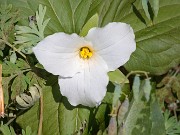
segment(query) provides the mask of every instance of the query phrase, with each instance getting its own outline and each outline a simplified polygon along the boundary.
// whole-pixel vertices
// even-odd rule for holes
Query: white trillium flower
[[[132,28],[128,24],[122,23],[118,23],[114,22],[109,24],[102,28],[94,28],[90,29],[86,37],[81,37],[76,34],[66,34],[62,32],[58,33],[48,36],[40,42],[33,49],[33,51],[38,60],[44,67],[47,71],[55,75],[59,75],[58,82],[60,86],[61,95],[66,96],[71,105],[75,106],[81,104],[86,106],[93,107],[99,105],[104,97],[106,93],[106,88],[108,84],[109,80],[107,73],[110,71],[113,71],[128,61],[132,52],[134,52],[136,48],[135,40],[135,36]]]

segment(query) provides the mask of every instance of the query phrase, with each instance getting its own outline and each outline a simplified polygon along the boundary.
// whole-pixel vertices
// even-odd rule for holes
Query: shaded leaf
[[[87,130],[90,112],[89,109],[83,108],[72,107],[65,98],[60,95],[59,91],[59,87],[56,83],[53,87],[53,89],[49,86],[44,88],[43,91],[43,96],[44,102],[43,100],[44,107],[43,112],[44,117],[43,122],[43,135],[56,134],[56,135],[65,134],[72,134],[79,130],[79,129],[82,125],[80,124],[85,121],[87,122],[86,129],[84,130]],[[37,104],[24,114],[18,117],[17,121],[24,130],[25,128],[28,124],[31,128],[32,126],[33,131],[37,131],[38,125],[39,114],[38,111],[38,102]],[[32,118],[27,120],[27,117],[31,117]],[[88,132],[87,131],[83,131],[86,132]]]
[[[164,120],[163,116],[161,112],[161,109],[158,103],[154,93],[153,93],[151,97],[152,97],[151,100],[150,110],[152,123],[151,134],[152,135],[165,135],[165,129]]]
[[[24,26],[20,26],[16,25],[16,41],[14,41],[14,44],[18,44],[20,45],[19,50],[23,51],[23,52],[28,54],[33,52],[32,51],[31,48],[44,38],[44,32],[45,28],[47,25],[50,19],[43,20],[46,12],[46,7],[42,7],[42,5],[39,5],[39,8],[37,12],[36,10],[36,14],[35,18],[37,18],[33,21],[30,21],[29,26],[30,27]]]
[[[21,74],[16,77],[15,78],[13,81],[11,88],[12,94],[11,95],[11,99],[14,99],[16,96],[17,95],[21,93],[21,92],[25,92],[23,91],[27,89],[27,84],[25,80],[25,75]]]

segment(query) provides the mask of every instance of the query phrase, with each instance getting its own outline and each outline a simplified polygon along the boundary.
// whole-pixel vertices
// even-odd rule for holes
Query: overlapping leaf
[[[56,84],[52,86],[54,87],[48,86],[43,89],[44,93],[43,94],[44,102],[43,100],[44,107],[43,112],[44,117],[43,122],[43,135],[56,134],[56,135],[71,134],[78,132],[82,126],[83,122],[86,126],[86,127],[83,132],[87,132],[87,129],[89,120],[90,110],[86,108],[81,107],[79,108],[72,107],[65,98],[61,96],[59,92],[59,88],[58,84]],[[37,131],[38,127],[38,121],[39,117],[38,108],[38,104],[35,105],[35,106],[24,115],[20,116],[17,120],[17,121],[24,129],[27,125],[31,126],[34,131]],[[27,117],[32,119],[27,119]]]
[[[108,23],[112,21],[119,21],[129,23],[133,28],[135,33],[137,45],[137,49],[132,55],[130,59],[125,66],[126,69],[131,70],[142,70],[150,72],[153,74],[163,74],[172,67],[177,66],[180,62],[180,52],[179,54],[180,46],[180,42],[179,38],[180,32],[180,11],[179,13],[180,5],[180,0],[160,0],[159,4],[159,11],[157,16],[153,22],[149,21],[145,15],[140,1],[131,1],[121,0],[123,1],[115,0],[108,0],[106,7],[100,17],[101,23],[101,27]]]

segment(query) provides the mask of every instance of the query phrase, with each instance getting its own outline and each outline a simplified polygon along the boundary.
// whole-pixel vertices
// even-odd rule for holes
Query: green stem
[[[15,51],[21,55],[22,57],[26,59],[26,56],[16,48],[8,42],[2,39],[0,39],[1,42],[3,42],[10,47]]]

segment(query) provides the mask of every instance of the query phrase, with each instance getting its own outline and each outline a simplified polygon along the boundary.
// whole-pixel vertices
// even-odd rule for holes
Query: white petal
[[[59,78],[59,82],[61,94],[67,97],[69,102],[74,106],[81,104],[86,106],[93,107],[99,105],[104,97],[106,93],[106,87],[108,83],[107,69],[107,65],[106,64],[102,58],[98,56],[94,57],[86,61],[84,61],[84,70],[80,73],[76,74],[74,77],[68,78]]]
[[[102,28],[95,28],[91,29],[86,37],[86,39],[92,42],[94,49],[106,62],[108,66],[109,71],[112,71],[116,69],[120,66],[126,63],[129,59],[132,52],[135,51],[136,48],[135,37],[133,30],[130,26],[130,25],[123,23],[119,23],[113,22],[115,23],[109,23],[109,24]]]
[[[77,73],[81,70],[81,66],[79,63],[80,58],[79,57],[79,50],[83,45],[90,44],[82,38],[75,34],[70,35],[63,33],[56,33],[47,37],[43,40],[37,44],[37,46],[33,48],[33,51],[35,55],[38,60],[44,67],[47,71],[55,75],[59,75],[65,77],[70,77]]]

